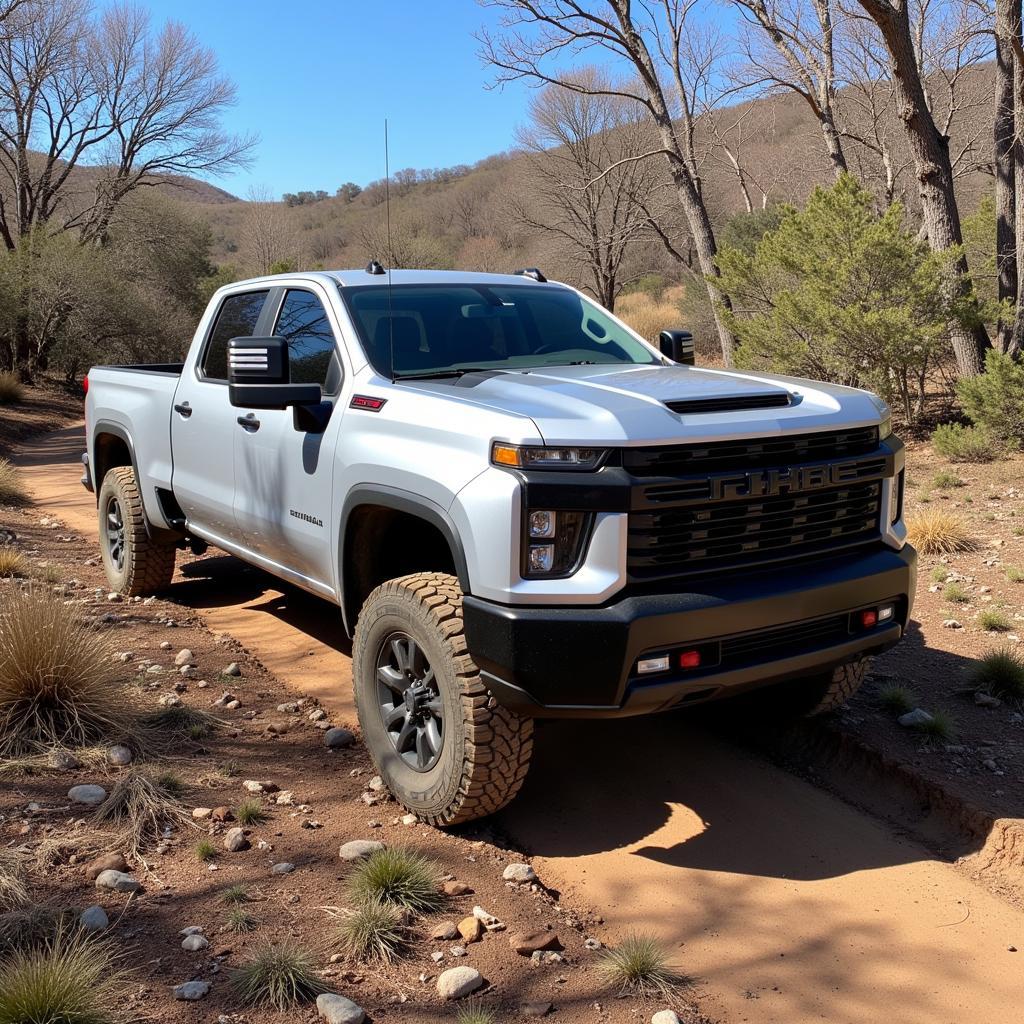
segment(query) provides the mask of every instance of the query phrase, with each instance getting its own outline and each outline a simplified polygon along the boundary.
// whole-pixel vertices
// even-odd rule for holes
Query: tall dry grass
[[[12,405],[24,401],[24,388],[19,378],[15,374],[8,372],[0,373],[0,405]]]
[[[680,289],[672,288],[665,290],[660,299],[643,292],[637,292],[624,295],[616,300],[615,314],[646,340],[656,345],[661,330],[678,328],[681,320],[681,313],[678,303],[671,298]]]
[[[0,457],[0,504],[24,504],[27,500],[27,493],[19,470],[8,459]]]

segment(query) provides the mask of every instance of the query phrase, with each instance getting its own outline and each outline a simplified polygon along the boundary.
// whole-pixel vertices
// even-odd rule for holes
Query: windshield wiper
[[[450,377],[459,377],[471,373],[493,372],[495,367],[487,368],[473,367],[469,368],[458,368],[420,373],[397,374],[394,381],[411,380],[421,380],[440,379]]]

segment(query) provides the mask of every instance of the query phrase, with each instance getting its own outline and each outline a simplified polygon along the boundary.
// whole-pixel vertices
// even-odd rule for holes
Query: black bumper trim
[[[870,551],[824,560],[786,571],[731,574],[716,581],[688,582],[688,592],[635,594],[602,606],[508,607],[467,595],[463,603],[468,646],[490,689],[502,703],[520,712],[540,717],[615,717],[653,712],[698,699],[707,699],[797,676],[817,673],[854,658],[882,651],[900,640],[909,619],[916,579],[916,553],[908,546],[898,552],[880,545]],[[896,604],[895,621],[827,646],[753,664],[727,666],[660,682],[630,677],[637,658],[647,653],[801,623],[891,601]]]

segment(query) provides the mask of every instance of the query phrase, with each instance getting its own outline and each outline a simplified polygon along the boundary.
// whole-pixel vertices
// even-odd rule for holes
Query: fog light
[[[550,544],[542,545],[531,545],[529,549],[529,569],[533,572],[550,572],[552,568],[554,560],[554,545]]]
[[[680,667],[684,669],[692,669],[700,666],[701,662],[701,653],[697,650],[689,650],[681,653],[679,659]]]
[[[874,609],[865,609],[860,614],[861,624],[863,628],[869,628],[873,627],[877,624],[879,617],[878,612]]]
[[[529,532],[531,538],[545,539],[554,537],[556,529],[556,513],[552,511],[534,511],[529,514]]]
[[[883,622],[893,618],[895,610],[893,605],[887,605],[878,609],[877,618],[878,622]]]
[[[670,657],[667,655],[640,659],[637,663],[637,674],[646,674],[669,671],[670,666]]]

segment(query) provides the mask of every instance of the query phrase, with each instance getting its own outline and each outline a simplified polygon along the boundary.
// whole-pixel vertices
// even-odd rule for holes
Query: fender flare
[[[382,484],[361,484],[350,489],[343,504],[339,525],[338,574],[340,603],[344,626],[349,636],[353,635],[359,609],[350,607],[350,599],[346,592],[344,571],[349,518],[356,509],[365,505],[380,506],[416,516],[436,527],[447,543],[452,555],[458,579],[464,593],[470,593],[468,568],[463,544],[454,521],[443,507],[419,494]]]

